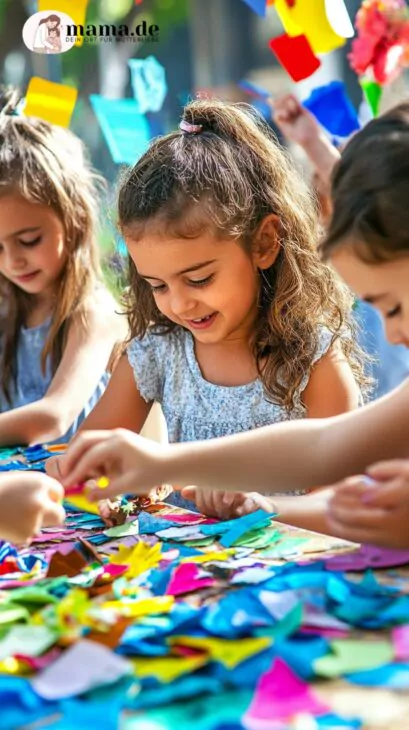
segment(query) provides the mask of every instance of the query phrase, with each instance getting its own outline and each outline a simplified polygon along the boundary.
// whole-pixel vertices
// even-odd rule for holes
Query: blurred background
[[[312,89],[337,79],[345,82],[347,92],[357,109],[360,105],[362,93],[355,74],[349,68],[347,57],[350,41],[341,49],[323,56],[321,68],[307,79],[295,85],[269,48],[268,41],[284,32],[274,6],[269,6],[265,17],[258,16],[244,0],[89,0],[86,12],[86,24],[124,24],[134,27],[143,19],[160,27],[159,40],[155,43],[104,42],[88,43],[60,55],[43,55],[30,52],[22,41],[22,28],[28,17],[38,10],[37,0],[0,0],[0,78],[2,83],[19,86],[24,92],[31,77],[36,76],[74,87],[79,91],[70,127],[87,145],[93,162],[111,184],[112,198],[107,203],[109,214],[103,222],[101,239],[103,250],[111,255],[120,245],[115,233],[114,190],[121,166],[114,163],[89,100],[91,93],[113,99],[132,98],[131,76],[127,62],[131,58],[145,58],[152,54],[165,69],[168,91],[163,106],[158,113],[147,112],[151,137],[176,127],[184,102],[198,93],[212,94],[223,99],[252,102],[268,117],[269,110],[265,102],[252,99],[241,90],[237,83],[243,78],[258,84],[270,92],[273,97],[288,91],[295,91],[301,99],[306,98]],[[403,76],[383,97],[383,105],[389,105],[403,94]],[[346,0],[352,23],[362,0]],[[83,4],[83,0],[72,0],[70,7]],[[114,258],[113,265],[120,266],[120,257]]]

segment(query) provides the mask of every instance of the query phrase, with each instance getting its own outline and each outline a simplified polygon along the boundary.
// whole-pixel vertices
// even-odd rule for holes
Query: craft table
[[[314,730],[321,728],[361,728],[365,730],[405,730],[409,724],[409,554],[361,548],[346,542],[280,525],[261,512],[227,523],[219,523],[161,504],[141,512],[137,524],[131,521],[109,532],[98,516],[69,507],[65,529],[45,530],[30,547],[17,551],[7,544],[0,545],[0,730],[94,730],[184,730],[194,725],[196,730]],[[43,468],[47,450],[29,450],[2,458],[1,468]]]

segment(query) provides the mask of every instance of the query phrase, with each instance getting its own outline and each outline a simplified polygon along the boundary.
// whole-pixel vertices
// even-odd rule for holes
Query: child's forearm
[[[327,419],[296,421],[273,425],[245,433],[205,442],[173,445],[164,449],[145,476],[147,484],[171,483],[183,486],[194,484],[200,487],[234,491],[257,491],[263,493],[282,492],[330,485],[348,476],[362,472],[375,461],[409,456],[409,443],[407,437],[409,422],[409,384],[405,384],[389,395],[357,411]]]
[[[321,135],[304,146],[304,150],[311,162],[323,181],[329,184],[335,164],[340,160],[340,154],[333,144],[323,135]]]
[[[64,435],[71,424],[66,424],[62,414],[59,414],[57,408],[55,407],[44,398],[31,404],[26,405],[1,414],[0,415],[0,445],[27,445],[54,440]]]
[[[326,534],[332,534],[327,521],[327,512],[328,502],[333,494],[333,489],[327,489],[303,496],[284,496],[272,497],[271,500],[275,507],[278,514],[275,520],[284,523],[315,532]]]

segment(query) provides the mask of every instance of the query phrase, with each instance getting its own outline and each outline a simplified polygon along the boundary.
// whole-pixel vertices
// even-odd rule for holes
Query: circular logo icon
[[[76,26],[71,17],[64,13],[55,11],[42,11],[34,14],[29,18],[24,25],[22,33],[24,42],[28,49],[34,53],[49,54],[59,54],[67,51],[74,47],[77,36],[76,33]]]

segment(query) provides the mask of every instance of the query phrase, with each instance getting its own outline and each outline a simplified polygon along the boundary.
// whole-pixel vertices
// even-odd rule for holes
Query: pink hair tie
[[[203,129],[203,125],[199,124],[192,124],[184,120],[183,119],[180,123],[179,128],[183,131],[189,133],[196,134],[200,133]]]

